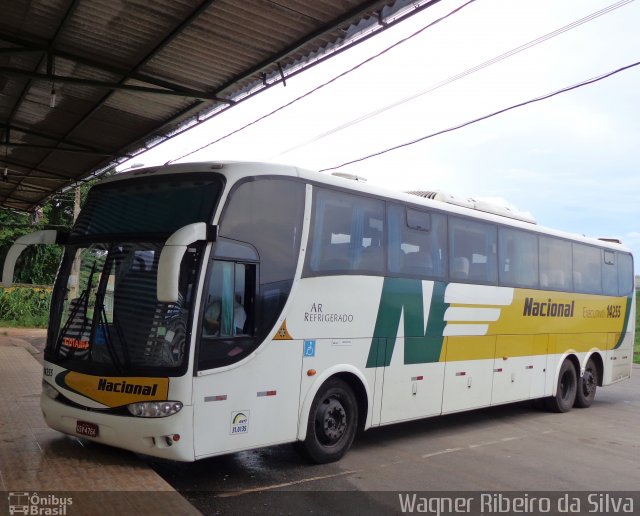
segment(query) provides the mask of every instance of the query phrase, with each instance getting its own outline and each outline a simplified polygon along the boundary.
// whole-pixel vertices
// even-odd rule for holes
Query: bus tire
[[[592,403],[595,397],[597,385],[599,380],[598,375],[598,371],[595,362],[591,359],[589,359],[582,377],[578,379],[578,386],[576,395],[575,406],[579,408],[588,408]]]
[[[353,442],[358,424],[358,414],[357,403],[354,393],[348,384],[339,378],[330,378],[322,386],[314,398],[309,414],[306,439],[302,442],[300,447],[307,458],[316,463],[327,463],[336,461],[343,457]]]
[[[548,410],[553,412],[564,413],[569,411],[573,406],[576,399],[577,387],[577,375],[576,370],[573,364],[570,360],[566,359],[563,363],[559,371],[557,389],[556,395],[545,399],[545,403]]]

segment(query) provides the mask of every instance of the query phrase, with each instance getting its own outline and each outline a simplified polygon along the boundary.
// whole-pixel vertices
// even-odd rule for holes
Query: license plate
[[[94,438],[98,437],[99,433],[99,429],[98,425],[88,422],[81,421],[77,421],[76,428],[76,433],[85,436]]]

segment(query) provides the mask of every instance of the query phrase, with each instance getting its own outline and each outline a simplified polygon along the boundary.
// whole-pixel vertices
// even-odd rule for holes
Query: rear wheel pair
[[[590,406],[594,400],[598,383],[598,371],[594,361],[591,358],[587,363],[583,376],[579,378],[572,362],[568,359],[563,362],[559,373],[557,389],[556,395],[546,399],[545,404],[548,410],[562,413],[567,412],[574,406],[581,408],[586,408]]]

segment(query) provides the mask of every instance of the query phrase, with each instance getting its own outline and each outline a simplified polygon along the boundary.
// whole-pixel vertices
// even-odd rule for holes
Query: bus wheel
[[[557,392],[555,396],[546,398],[546,406],[548,410],[561,413],[568,412],[572,407],[576,399],[577,385],[577,376],[575,368],[570,360],[565,360],[561,367],[558,378]]]
[[[576,395],[575,406],[581,408],[588,408],[592,403],[595,397],[597,385],[598,385],[598,372],[595,364],[593,360],[589,358],[582,378],[578,379],[578,386]]]
[[[301,448],[305,455],[315,463],[325,463],[337,461],[344,455],[351,445],[354,439],[358,422],[357,403],[352,390],[344,381],[338,378],[331,378],[320,388],[313,401],[309,415],[306,438],[303,442]]]

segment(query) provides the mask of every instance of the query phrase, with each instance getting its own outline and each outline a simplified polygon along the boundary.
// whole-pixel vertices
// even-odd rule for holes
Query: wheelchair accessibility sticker
[[[316,345],[316,341],[314,340],[306,340],[304,341],[304,345],[303,356],[306,357],[315,357]]]

